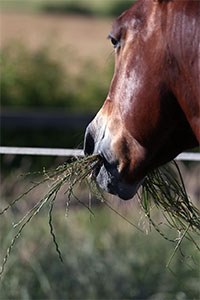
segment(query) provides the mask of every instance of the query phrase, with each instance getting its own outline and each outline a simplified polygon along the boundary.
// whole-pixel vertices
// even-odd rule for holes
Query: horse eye
[[[111,37],[111,42],[115,48],[117,46],[118,42],[115,38]]]
[[[117,48],[119,45],[120,44],[118,40],[112,37],[110,38],[112,45],[113,43],[114,48]]]

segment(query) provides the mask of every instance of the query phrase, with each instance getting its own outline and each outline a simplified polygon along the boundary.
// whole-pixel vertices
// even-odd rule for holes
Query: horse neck
[[[170,9],[167,17],[167,32],[166,32],[168,43],[168,58],[169,78],[171,89],[178,101],[198,141],[200,142],[200,68],[200,30],[199,32],[200,24],[200,2],[198,1],[190,2],[192,1],[182,1],[178,3],[174,1],[171,3],[174,7]]]

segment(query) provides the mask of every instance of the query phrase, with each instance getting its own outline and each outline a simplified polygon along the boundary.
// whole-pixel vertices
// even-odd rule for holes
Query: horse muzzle
[[[84,151],[85,155],[89,155],[96,154],[100,155],[102,159],[101,165],[97,167],[94,171],[94,176],[97,183],[103,190],[109,193],[117,196],[124,200],[129,200],[134,196],[138,189],[141,184],[141,181],[133,184],[129,184],[124,181],[121,174],[118,169],[119,165],[119,161],[111,149],[112,149],[112,142],[113,140],[109,131],[106,126],[98,126],[97,127],[93,120],[88,126],[86,130],[84,142]]]

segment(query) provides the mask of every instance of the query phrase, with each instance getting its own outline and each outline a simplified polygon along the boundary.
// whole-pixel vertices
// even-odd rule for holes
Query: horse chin
[[[115,195],[124,200],[130,200],[136,193],[138,189],[142,183],[142,181],[136,183],[132,185],[126,183],[122,181],[116,167],[111,165],[108,170],[107,166],[103,165],[99,168],[97,175],[96,173],[96,181],[100,188],[109,193]]]

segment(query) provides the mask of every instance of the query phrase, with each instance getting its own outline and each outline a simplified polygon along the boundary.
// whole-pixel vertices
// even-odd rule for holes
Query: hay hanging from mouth
[[[48,204],[49,206],[49,225],[50,231],[56,250],[61,261],[62,261],[62,255],[57,242],[53,224],[53,208],[59,192],[64,188],[66,197],[66,214],[68,213],[71,201],[74,200],[85,206],[92,215],[93,213],[90,206],[80,200],[76,195],[76,187],[84,183],[89,188],[90,194],[98,199],[117,214],[139,230],[143,231],[134,224],[110,205],[105,196],[95,182],[93,174],[96,168],[100,167],[102,163],[102,158],[98,155],[94,155],[78,159],[73,159],[70,163],[66,163],[53,170],[47,171],[45,169],[39,174],[43,176],[39,182],[35,183],[26,191],[0,211],[0,217],[4,214],[26,196],[33,190],[38,188],[40,185],[48,183],[48,191],[33,207],[28,210],[20,220],[12,225],[13,228],[16,232],[7,250],[2,263],[0,271],[0,278],[3,273],[9,257],[17,240],[21,235],[27,224]],[[179,233],[179,237],[176,250],[184,238],[188,238],[195,244],[200,252],[200,249],[191,235],[194,232],[200,235],[200,212],[191,202],[188,197],[184,185],[179,169],[175,161],[172,168],[168,165],[161,167],[147,175],[142,185],[141,192],[138,196],[141,206],[150,223],[165,239],[170,239],[164,235],[159,226],[154,221],[152,217],[152,211],[153,207],[157,207],[162,213],[168,225]]]
[[[173,161],[172,162],[157,169],[148,174],[142,186],[142,190],[139,196],[141,206],[152,225],[159,234],[166,239],[172,242],[177,242],[174,252],[169,262],[169,264],[173,256],[178,249],[184,238],[189,239],[196,247],[199,252],[200,248],[192,234],[200,235],[200,212],[189,199],[184,184],[177,162]],[[170,228],[175,229],[179,237],[173,240],[165,236],[161,230],[159,225],[156,224],[152,218],[152,212],[155,207],[162,215],[164,220],[166,220],[166,225]]]
[[[141,200],[141,204],[146,213],[150,216],[150,203],[151,201],[162,211],[170,226],[175,228],[178,230],[182,230],[188,227],[195,231],[200,229],[200,213],[198,209],[193,205],[189,198],[187,194],[181,174],[177,164],[173,160],[173,166],[167,165],[161,167],[151,172],[146,178],[144,182],[142,187]]]

